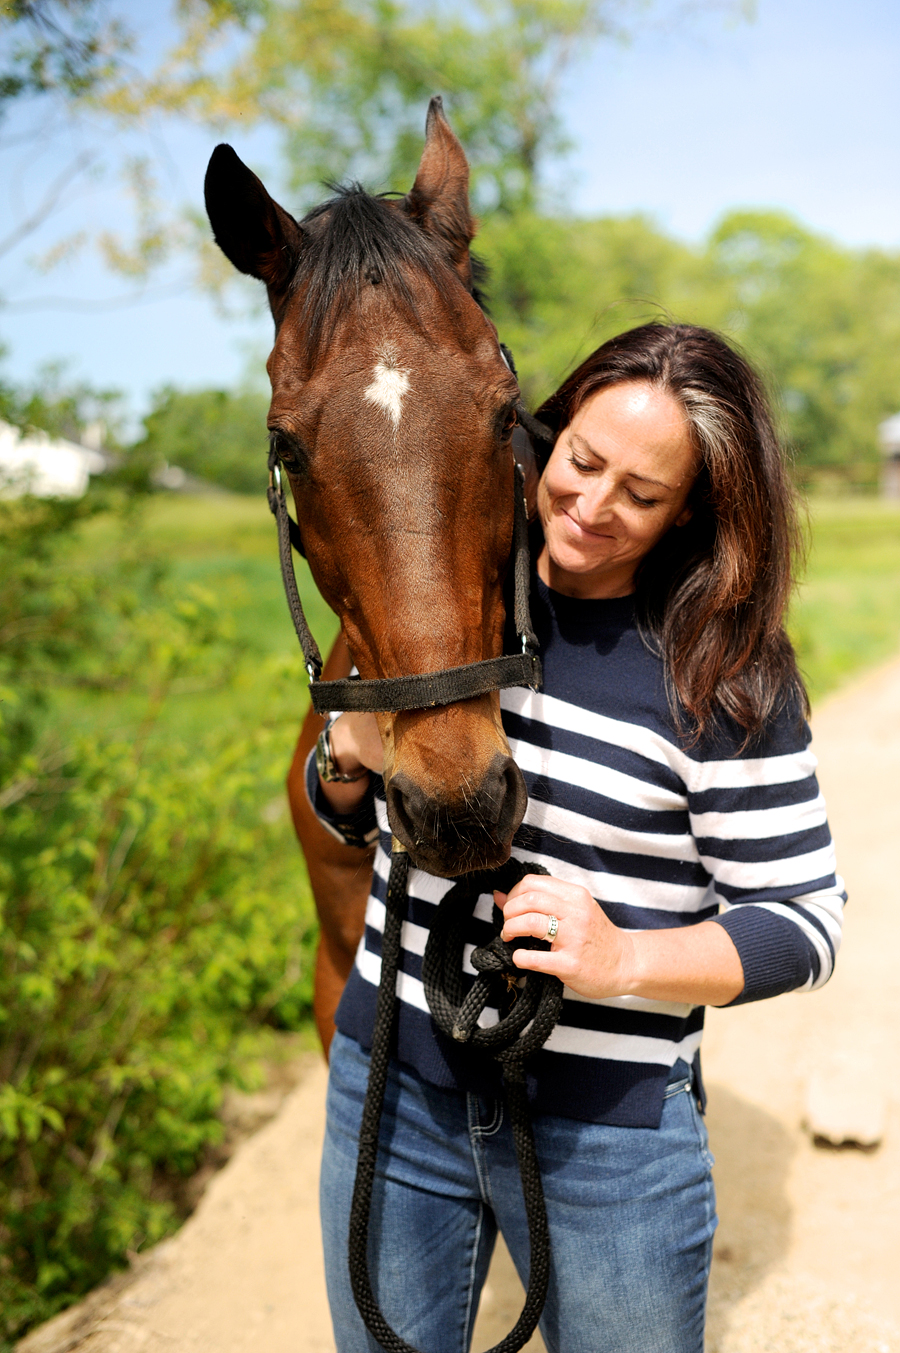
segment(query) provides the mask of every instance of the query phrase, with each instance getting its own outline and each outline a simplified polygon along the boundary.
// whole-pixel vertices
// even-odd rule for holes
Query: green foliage
[[[514,352],[524,393],[532,408],[556,388],[567,373],[605,339],[647,319],[659,317],[667,303],[681,299],[697,270],[691,249],[665,237],[642,217],[583,220],[523,213],[507,219],[489,216],[475,244],[491,268],[488,289],[490,311],[502,336]]]
[[[787,432],[802,465],[837,471],[844,478],[873,482],[877,458],[876,425],[900,406],[900,256],[882,251],[848,249],[816,235],[782,214],[739,211],[727,216],[712,236],[703,259],[713,322],[731,332],[763,366],[780,390]]]
[[[0,70],[0,111],[10,99],[59,92],[68,98],[76,98],[96,89],[109,79],[128,43],[121,25],[109,19],[95,0],[6,0],[0,15],[0,25],[11,33],[12,40],[4,68]]]
[[[492,270],[491,309],[501,334],[514,350],[527,397],[535,405],[550,392],[573,365],[609,336],[652,318],[667,317],[714,327],[740,345],[764,375],[776,399],[787,442],[795,455],[801,480],[813,484],[830,476],[846,483],[873,486],[880,458],[876,426],[900,406],[900,254],[844,248],[816,235],[783,215],[744,211],[727,215],[705,244],[697,248],[670,239],[642,217],[583,221],[521,213],[510,219],[489,217],[478,242]]]
[[[29,384],[13,386],[0,377],[0,418],[24,430],[35,428],[77,442],[90,427],[99,425],[102,431],[104,444],[114,448],[118,446],[122,413],[120,392],[115,390],[101,390],[86,382],[72,380],[67,377],[64,363],[55,362],[44,365]],[[5,351],[0,346],[0,358]]]
[[[148,550],[139,515],[87,517],[84,506],[21,501],[0,504],[0,543],[5,585],[0,603],[0,1269],[0,1344],[74,1299],[140,1246],[161,1237],[178,1222],[164,1181],[193,1171],[206,1147],[220,1136],[217,1112],[224,1084],[246,1080],[262,1026],[296,1028],[309,1014],[312,911],[306,887],[298,887],[298,855],[281,808],[283,778],[294,722],[284,719],[301,681],[298,662],[275,657],[255,663],[267,693],[266,719],[179,739],[166,721],[181,692],[224,691],[235,681],[243,655],[218,597],[197,583],[173,584]],[[39,705],[35,695],[57,681],[81,701],[114,700],[120,729],[86,735],[67,734],[58,697]]]
[[[266,421],[269,401],[262,395],[249,393],[235,394],[217,390],[185,392],[168,387],[157,394],[153,407],[144,420],[145,436],[134,448],[134,454],[155,467],[165,464],[178,466],[192,474],[238,493],[262,493],[266,483]]]
[[[558,112],[559,89],[566,70],[602,37],[625,37],[650,6],[609,0],[460,0],[453,4],[427,0],[262,0],[254,16],[221,14],[221,22],[211,28],[202,6],[186,5],[182,48],[145,84],[123,83],[107,100],[119,116],[139,117],[149,106],[197,115],[217,127],[265,122],[282,130],[292,183],[311,199],[321,181],[348,176],[400,191],[409,189],[421,151],[424,113],[431,95],[444,94],[455,129],[469,153],[477,209],[511,211],[535,206],[543,164],[566,148]],[[225,62],[220,58],[221,27],[235,17],[243,30]],[[707,0],[730,12],[744,8],[730,0]]]
[[[872,664],[895,655],[900,647],[900,507],[896,503],[844,496],[840,498],[817,498],[812,502],[809,519],[810,563],[791,610],[790,632],[814,702]]]

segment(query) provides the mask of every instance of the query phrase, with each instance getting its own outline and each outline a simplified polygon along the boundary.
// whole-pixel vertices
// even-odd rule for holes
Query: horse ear
[[[285,287],[293,275],[302,239],[302,231],[294,218],[273,200],[258,177],[245,165],[229,144],[220,144],[214,150],[207,169],[204,187],[206,209],[216,242],[235,267],[240,271],[265,282],[271,290],[277,291]]]
[[[469,246],[477,228],[470,212],[468,195],[469,167],[463,148],[445,118],[441,96],[434,96],[430,101],[426,124],[426,141],[414,184],[403,204],[405,211],[428,232],[440,238],[447,246],[451,263],[462,274],[468,284],[471,280],[471,267],[469,259]]]

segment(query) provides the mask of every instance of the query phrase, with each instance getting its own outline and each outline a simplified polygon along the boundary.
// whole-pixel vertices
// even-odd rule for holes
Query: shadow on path
[[[791,1209],[787,1191],[788,1175],[796,1144],[779,1120],[740,1098],[724,1085],[710,1084],[708,1123],[715,1164],[714,1174],[720,1223],[715,1242],[707,1326],[707,1353],[716,1353],[723,1347],[731,1309],[785,1258],[790,1241]]]

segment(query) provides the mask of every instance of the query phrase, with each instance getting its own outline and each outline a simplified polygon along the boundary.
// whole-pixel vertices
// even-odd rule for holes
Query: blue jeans
[[[550,1283],[541,1329],[549,1353],[702,1353],[707,1282],[716,1217],[707,1134],[695,1102],[686,1065],[680,1061],[669,1081],[660,1129],[610,1127],[542,1114],[533,1121],[553,1247]],[[502,1103],[434,1087],[395,1061],[388,1079],[370,1226],[370,1275],[382,1312],[398,1334],[423,1353],[468,1353],[478,1302],[499,1228],[523,1281],[527,1284],[529,1257],[527,1224],[510,1128]],[[338,1353],[375,1353],[380,1347],[364,1326],[353,1301],[348,1272],[348,1222],[369,1058],[355,1041],[337,1033],[332,1046],[320,1199],[329,1298]]]

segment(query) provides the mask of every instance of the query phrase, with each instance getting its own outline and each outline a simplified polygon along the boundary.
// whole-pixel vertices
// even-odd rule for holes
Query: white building
[[[23,434],[16,428],[0,420],[0,497],[18,497],[28,493],[41,497],[80,497],[86,492],[90,475],[103,472],[108,466],[108,459],[101,451],[35,430]]]
[[[881,481],[882,496],[889,499],[900,500],[900,412],[880,424],[878,431],[884,458]]]

